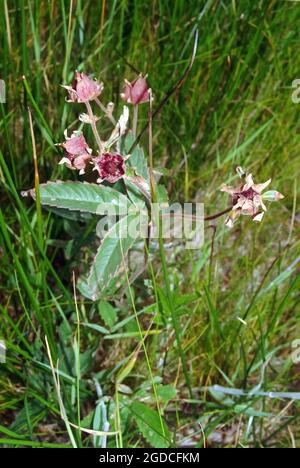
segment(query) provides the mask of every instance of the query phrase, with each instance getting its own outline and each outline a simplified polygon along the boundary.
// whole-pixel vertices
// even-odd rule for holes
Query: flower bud
[[[80,72],[76,71],[74,80],[71,86],[63,86],[69,92],[69,98],[68,102],[82,103],[92,101],[96,99],[101,93],[103,89],[103,84],[98,82],[98,81],[91,78],[85,74]]]
[[[131,83],[125,79],[125,85],[121,96],[123,100],[130,104],[136,105],[144,103],[149,101],[150,97],[149,88],[147,84],[146,78],[141,75]]]

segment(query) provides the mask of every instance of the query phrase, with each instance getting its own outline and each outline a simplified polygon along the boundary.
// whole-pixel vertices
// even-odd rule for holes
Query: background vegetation
[[[0,313],[0,334],[7,344],[7,364],[0,364],[0,443],[5,446],[122,446],[130,447],[157,446],[290,447],[299,445],[299,395],[284,395],[288,392],[299,392],[299,366],[291,358],[293,340],[300,338],[299,321],[300,305],[299,193],[299,106],[291,102],[292,84],[300,72],[299,35],[300,3],[288,1],[182,0],[145,2],[137,0],[70,1],[2,0],[0,7],[0,78],[7,82],[7,103],[0,106],[0,180],[1,188],[0,223]],[[65,92],[59,85],[70,81],[76,68],[93,74],[105,82],[104,102],[114,101],[120,110],[119,95],[124,77],[134,78],[137,71],[148,73],[157,104],[187,65],[192,51],[194,31],[199,28],[199,45],[192,73],[154,122],[154,155],[156,168],[163,168],[171,201],[204,201],[207,214],[227,208],[227,197],[219,192],[220,183],[232,181],[237,164],[252,171],[259,183],[273,177],[273,187],[287,196],[281,204],[273,205],[261,226],[244,219],[230,232],[219,219],[215,228],[207,228],[204,249],[196,252],[183,251],[180,247],[169,249],[168,268],[173,304],[182,326],[180,338],[193,391],[191,395],[182,369],[166,302],[159,255],[152,253],[150,269],[120,296],[93,304],[73,292],[73,277],[83,272],[96,245],[93,222],[65,219],[46,211],[40,212],[39,206],[21,197],[21,191],[34,187],[35,174],[28,113],[29,106],[33,115],[40,181],[76,177],[58,166],[59,155],[54,143],[62,141],[66,125],[77,120],[78,109],[65,104]],[[62,421],[45,342],[46,335],[55,367],[59,359],[61,395],[69,423],[99,430],[121,424],[122,437],[96,437],[80,432]],[[145,340],[152,372],[152,381],[135,322],[134,307],[145,332],[151,328]],[[116,376],[123,381],[118,393],[114,392]],[[221,393],[209,388],[215,384],[226,388]],[[268,392],[279,392],[273,399]],[[251,394],[238,393],[235,388]]]

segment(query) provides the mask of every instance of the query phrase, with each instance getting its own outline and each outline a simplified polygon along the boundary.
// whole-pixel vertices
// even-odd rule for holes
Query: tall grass
[[[292,342],[299,337],[299,267],[300,263],[298,202],[300,141],[298,136],[299,106],[291,101],[291,83],[297,76],[300,65],[298,24],[300,17],[298,2],[270,1],[143,1],[114,0],[110,2],[3,0],[0,6],[0,78],[7,82],[7,104],[0,104],[0,173],[1,195],[0,220],[0,287],[1,307],[0,336],[7,344],[7,363],[0,365],[0,443],[4,446],[72,446],[61,416],[45,342],[46,335],[54,365],[58,364],[60,394],[70,423],[97,431],[103,430],[103,408],[107,410],[107,422],[113,432],[117,412],[124,447],[141,447],[149,443],[142,436],[128,401],[143,401],[150,408],[161,407],[161,415],[173,435],[166,438],[171,446],[192,442],[199,446],[214,445],[220,438],[224,446],[289,447],[299,445],[299,400],[284,399],[284,392],[299,392],[299,366],[292,361]],[[150,268],[122,297],[111,301],[113,322],[104,322],[101,307],[73,294],[73,276],[81,273],[95,241],[91,222],[80,222],[59,217],[22,198],[21,191],[34,187],[35,181],[71,177],[57,164],[59,156],[54,144],[62,140],[67,121],[76,123],[77,111],[65,104],[62,85],[71,80],[74,69],[90,71],[105,82],[105,102],[114,101],[118,107],[122,76],[134,77],[137,71],[148,72],[156,103],[161,100],[189,62],[195,29],[199,29],[199,45],[192,74],[155,120],[153,136],[155,169],[164,169],[170,200],[204,201],[207,214],[226,208],[226,199],[218,190],[222,182],[232,182],[235,166],[242,165],[263,181],[272,176],[275,185],[286,197],[283,204],[272,206],[264,222],[258,227],[245,220],[229,233],[220,221],[206,230],[205,248],[196,253],[174,248],[168,251],[164,274],[168,280],[167,297],[158,252],[150,254]],[[93,437],[72,428],[75,446],[117,446],[116,437]],[[124,366],[128,371],[122,385],[116,410],[115,381]],[[209,388],[217,384],[228,389],[243,389],[251,394],[235,396]],[[189,395],[180,352],[184,355],[193,395]],[[171,325],[170,306],[179,325],[177,341]],[[134,352],[144,344],[145,349],[128,369]],[[271,398],[258,392],[279,392],[283,397]],[[170,385],[177,391],[167,398]],[[142,117],[147,122],[146,108]]]

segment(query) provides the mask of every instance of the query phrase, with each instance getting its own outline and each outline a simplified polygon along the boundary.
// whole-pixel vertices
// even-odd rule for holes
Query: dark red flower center
[[[100,177],[105,180],[107,180],[111,182],[115,182],[122,177],[125,173],[125,165],[124,160],[122,156],[117,154],[106,153],[98,159],[98,165]]]
[[[65,157],[66,157],[71,161],[69,162],[73,162],[75,160],[76,156],[74,154],[68,153],[66,150],[65,153]]]
[[[105,168],[108,173],[113,174],[119,169],[120,163],[121,162],[113,161],[107,161],[105,164]]]
[[[248,190],[241,192],[241,195],[250,200],[253,201],[254,197],[258,194],[251,188],[248,189]]]

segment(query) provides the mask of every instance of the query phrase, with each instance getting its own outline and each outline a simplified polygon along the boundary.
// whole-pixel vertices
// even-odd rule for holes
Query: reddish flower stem
[[[211,221],[216,219],[228,213],[232,210],[232,207],[228,207],[227,209],[221,212],[217,213],[213,215],[208,216],[204,218],[204,221]]]
[[[100,137],[97,129],[95,120],[91,105],[90,104],[88,101],[84,104],[86,104],[87,110],[91,121],[91,125],[93,132],[95,138],[98,146],[99,147],[100,155],[102,154],[104,147],[103,149],[103,144]]]

